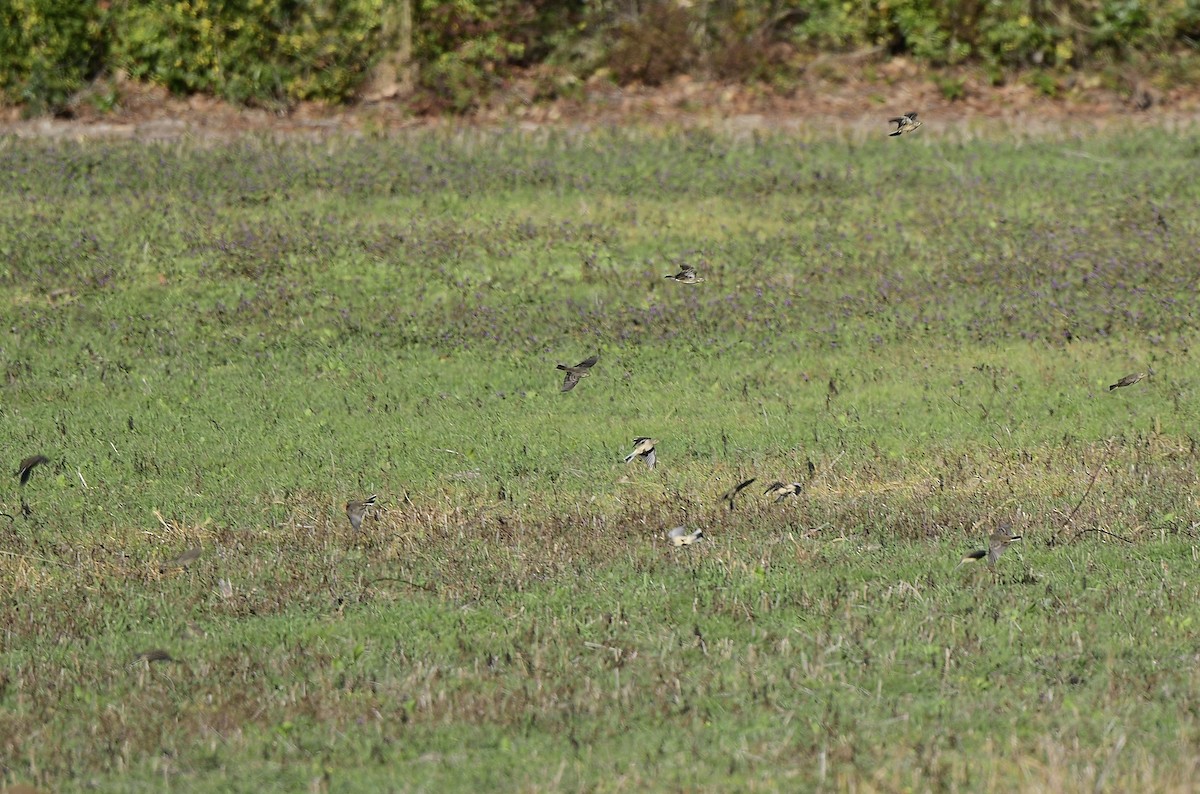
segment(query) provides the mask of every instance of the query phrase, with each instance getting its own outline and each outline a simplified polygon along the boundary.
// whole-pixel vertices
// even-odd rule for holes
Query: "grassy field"
[[[1197,132],[1142,130],[954,139],[926,129],[903,139],[753,135],[637,130],[427,133],[385,139],[167,144],[0,141],[0,445],[11,462],[42,453],[51,461],[1,491],[0,590],[0,781],[60,791],[846,790],[861,791],[1189,791],[1200,773],[1200,581],[1195,502],[1200,374],[1195,358],[1200,210]],[[994,566],[956,566],[1003,521],[1024,535]],[[564,395],[556,366],[600,353],[592,375]],[[659,438],[657,469],[621,462],[636,435]],[[375,492],[381,507],[353,533],[341,505]],[[673,550],[663,535],[679,523],[705,530],[705,542]],[[774,479],[806,483],[800,497],[776,505],[761,492]],[[746,477],[758,477],[731,512],[717,497]],[[707,280],[690,286],[662,278],[691,263]],[[1140,370],[1150,378],[1110,392],[1116,378]],[[201,558],[181,568],[165,563],[199,545]]]

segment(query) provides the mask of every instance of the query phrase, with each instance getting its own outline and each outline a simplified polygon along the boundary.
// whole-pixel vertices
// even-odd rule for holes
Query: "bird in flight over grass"
[[[1130,386],[1147,377],[1147,373],[1143,372],[1140,372],[1128,375],[1121,378],[1116,382],[1109,386],[1110,391],[1114,390],[1118,388]]]
[[[706,279],[697,275],[695,267],[691,265],[683,265],[678,273],[671,275],[666,275],[665,278],[674,280],[680,283],[691,284],[695,284],[703,281]]]
[[[741,482],[721,496],[721,501],[728,501],[729,508],[732,512],[735,506],[735,499],[740,492],[754,482],[757,478],[751,478]]]
[[[19,483],[22,487],[29,481],[32,471],[36,466],[48,463],[49,459],[45,455],[38,454],[24,458],[19,464],[17,472],[19,479]]]
[[[972,551],[963,557],[959,565],[986,559],[989,565],[995,565],[999,557],[1008,546],[1015,541],[1022,540],[1022,535],[1014,535],[1010,525],[1002,525],[990,536],[988,549]]]
[[[633,451],[624,458],[624,462],[628,464],[638,457],[642,458],[648,467],[653,469],[656,464],[656,457],[655,448],[658,440],[647,437],[636,437],[633,442]]]
[[[771,495],[776,497],[775,502],[777,503],[781,502],[789,496],[793,496],[797,495],[801,492],[803,485],[797,482],[787,483],[777,481],[768,486],[763,495]]]
[[[888,134],[891,136],[898,136],[904,133],[911,132],[921,126],[922,122],[917,120],[917,112],[910,112],[900,116],[889,119],[889,122],[897,125],[896,129]]]
[[[563,392],[567,392],[574,388],[581,379],[589,375],[589,370],[599,361],[599,355],[597,354],[584,360],[572,367],[561,364],[556,365],[556,369],[566,372],[561,390]]]
[[[159,568],[159,573],[164,573],[169,570],[178,569],[184,569],[202,556],[203,550],[201,546],[197,546],[187,550],[177,557],[161,564]]]
[[[702,529],[689,532],[686,526],[677,526],[667,532],[667,537],[670,543],[674,546],[680,546],[691,545],[704,537]]]
[[[352,527],[356,531],[360,529],[364,518],[369,509],[374,507],[377,495],[372,495],[364,500],[352,500],[347,502],[345,506],[346,513]]]

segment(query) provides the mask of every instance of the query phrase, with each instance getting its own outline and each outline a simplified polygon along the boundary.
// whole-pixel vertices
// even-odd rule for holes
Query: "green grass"
[[[1146,130],[1035,138],[827,140],[765,135],[742,141],[701,130],[422,134],[390,139],[172,144],[0,141],[0,375],[0,442],[12,461],[41,452],[52,462],[0,492],[0,618],[0,782],[33,782],[52,790],[812,790],[1187,790],[1198,771],[1196,473],[1195,255],[1200,239],[1195,134]],[[955,565],[1004,519],[1025,535],[992,570]],[[636,434],[660,438],[658,470],[620,463]],[[353,535],[340,505],[377,491],[383,508]],[[554,366],[599,352],[600,364],[568,395]],[[805,494],[778,506],[760,496],[772,479],[805,479]],[[662,535],[680,522],[705,529],[705,543],[672,551]],[[205,555],[187,570],[159,572],[161,563],[198,544]],[[730,513],[716,496],[747,476],[759,477]],[[708,279],[692,287],[663,279],[686,261]],[[1111,393],[1107,384],[1140,369],[1151,379]],[[134,662],[149,649],[166,649],[177,662]]]

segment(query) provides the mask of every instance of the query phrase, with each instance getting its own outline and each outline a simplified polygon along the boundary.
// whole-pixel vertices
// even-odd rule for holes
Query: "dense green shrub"
[[[309,99],[346,100],[354,94],[382,50],[378,35],[383,0],[186,0],[180,1],[130,0],[119,7],[113,53],[116,63],[134,77],[160,83],[178,93],[209,92],[237,102],[286,103]]]
[[[658,84],[680,73],[787,85],[802,75],[806,61],[830,51],[881,57],[904,54],[934,65],[980,62],[998,75],[1010,68],[1084,66],[1131,58],[1195,49],[1200,36],[1200,0],[898,0],[561,0],[411,0],[411,49],[418,84],[432,107],[470,110],[520,69],[537,66],[535,96],[552,96],[562,86],[577,86],[600,70],[622,83]],[[201,91],[244,103],[289,104],[303,100],[345,101],[359,92],[372,66],[392,50],[406,51],[381,31],[384,10],[396,0],[0,0],[0,98],[40,111],[62,109],[90,79],[120,70],[183,94]]]
[[[24,104],[32,112],[56,112],[63,108],[72,94],[79,90],[102,66],[106,53],[104,26],[105,15],[98,3],[73,0],[4,0],[0,5],[0,93],[7,102]]]

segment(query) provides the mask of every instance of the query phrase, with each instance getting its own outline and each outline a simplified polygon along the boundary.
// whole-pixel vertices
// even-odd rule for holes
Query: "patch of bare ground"
[[[336,107],[312,102],[281,110],[237,106],[208,96],[176,97],[157,86],[121,81],[81,92],[65,117],[24,119],[20,108],[0,109],[0,134],[30,137],[79,139],[101,137],[145,140],[220,139],[246,134],[315,137],[337,134],[383,134],[411,128],[485,127],[588,127],[626,124],[712,127],[737,133],[758,130],[826,131],[832,134],[868,135],[887,130],[887,118],[901,112],[918,111],[925,123],[922,135],[992,129],[1033,135],[1082,128],[1100,129],[1114,124],[1189,126],[1200,117],[1200,89],[1184,85],[1163,89],[1141,76],[1117,77],[1083,73],[1054,76],[1049,83],[1026,76],[1014,76],[997,86],[978,70],[934,71],[902,57],[882,63],[863,63],[844,57],[828,59],[827,68],[809,68],[812,77],[786,90],[760,85],[716,82],[679,76],[663,86],[617,85],[603,78],[567,88],[566,97],[546,99],[547,78],[533,70],[491,95],[481,107],[462,115],[439,113],[419,96]]]

